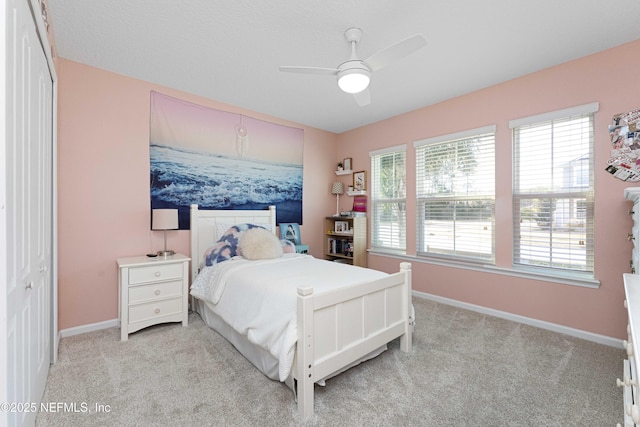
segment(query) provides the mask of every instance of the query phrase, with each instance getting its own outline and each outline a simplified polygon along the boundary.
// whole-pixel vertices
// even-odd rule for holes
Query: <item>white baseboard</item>
[[[434,301],[440,303],[461,308],[528,325],[564,334],[597,343],[618,348],[624,348],[622,340],[577,329],[540,320],[484,307],[447,298],[414,290],[412,292],[413,296]],[[110,320],[66,329],[59,331],[59,336],[62,338],[113,327],[119,327],[119,323],[118,319]]]
[[[115,327],[119,327],[119,319],[114,319],[106,321],[85,325],[79,326],[62,330],[59,333],[60,338],[64,338],[89,332],[105,329]]]
[[[514,314],[484,307],[418,291],[412,291],[412,294],[417,297],[465,309],[524,324],[560,333],[616,348],[624,348],[622,340],[581,330],[544,321]],[[419,319],[417,321],[419,325]]]

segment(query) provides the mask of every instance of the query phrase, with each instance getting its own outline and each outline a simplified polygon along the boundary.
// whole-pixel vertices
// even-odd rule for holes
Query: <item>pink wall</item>
[[[149,92],[153,90],[195,103],[260,119],[304,129],[304,158],[303,225],[301,229],[304,243],[309,244],[313,255],[322,257],[322,218],[335,210],[335,198],[330,194],[329,185],[335,179],[336,135],[286,121],[115,74],[59,58],[58,64],[59,92],[58,120],[59,290],[59,328],[64,329],[114,319],[118,317],[117,258],[155,252],[163,247],[162,233],[149,232],[150,214],[149,173]],[[167,234],[170,248],[189,255],[189,231],[174,231]]]
[[[625,338],[626,317],[623,307],[622,273],[628,272],[631,246],[625,239],[632,222],[625,213],[630,204],[623,199],[623,189],[631,184],[617,180],[603,170],[609,155],[607,127],[613,114],[640,107],[634,84],[640,62],[636,54],[640,46],[638,41],[629,44],[339,135],[305,127],[304,224],[303,235],[314,256],[322,257],[322,218],[335,210],[335,198],[329,194],[329,185],[337,178],[332,172],[338,159],[353,157],[353,170],[369,170],[369,150],[408,143],[408,194],[414,194],[415,163],[412,141],[492,124],[497,124],[497,186],[496,190],[497,266],[509,269],[511,252],[511,143],[508,120],[597,101],[601,105],[596,117],[596,276],[602,283],[598,290],[413,262],[414,286],[416,290],[613,337]],[[117,318],[117,281],[116,258],[158,250],[162,245],[162,235],[149,232],[149,163],[148,146],[149,90],[155,90],[204,105],[288,125],[295,124],[125,77],[62,59],[59,64],[59,324],[61,329]],[[369,254],[369,267],[396,272],[398,259]],[[188,231],[169,233],[169,241],[174,249],[188,254]],[[415,252],[415,228],[409,228],[408,235],[409,256]],[[415,201],[408,200],[408,224],[415,224]],[[341,208],[348,210],[353,198],[342,196]]]
[[[640,63],[637,53],[640,49],[640,40],[601,53],[577,60],[390,119],[338,135],[338,157],[354,156],[358,159],[358,166],[368,170],[368,151],[407,143],[407,193],[415,195],[415,156],[412,141],[493,124],[497,125],[496,140],[496,265],[508,269],[511,265],[511,134],[508,124],[509,120],[599,101],[600,109],[596,115],[595,190],[595,272],[601,283],[599,290],[440,266],[417,262],[413,263],[413,286],[416,290],[612,337],[625,338],[627,317],[622,304],[624,297],[622,273],[629,272],[631,245],[625,238],[631,227],[631,221],[626,212],[630,205],[623,197],[623,188],[634,185],[616,179],[604,171],[610,150],[607,126],[614,114],[640,107],[639,92],[635,84]],[[407,253],[415,255],[415,197],[409,197],[407,205]],[[390,272],[398,269],[398,259],[369,254],[369,266]]]

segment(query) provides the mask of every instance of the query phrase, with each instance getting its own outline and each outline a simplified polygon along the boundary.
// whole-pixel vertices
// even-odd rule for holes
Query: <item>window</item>
[[[371,245],[373,249],[386,249],[404,251],[406,247],[406,145],[370,152],[371,162],[372,187],[371,196],[371,216],[372,220],[371,233]]]
[[[495,125],[454,134],[415,142],[416,151],[417,209],[417,254],[425,256],[444,256],[462,260],[495,263],[494,244],[495,169]]]
[[[526,268],[557,276],[572,276],[593,278],[594,254],[594,225],[593,221],[594,197],[593,184],[594,114],[598,109],[598,103],[509,122],[513,132],[514,179],[513,184],[513,268]]]

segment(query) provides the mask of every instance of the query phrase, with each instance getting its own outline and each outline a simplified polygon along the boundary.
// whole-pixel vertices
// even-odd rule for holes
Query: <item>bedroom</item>
[[[595,272],[600,286],[595,289],[511,276],[497,272],[477,271],[413,261],[413,290],[531,324],[547,326],[614,346],[626,337],[626,312],[620,307],[624,296],[621,274],[629,271],[631,244],[625,239],[632,223],[625,213],[630,205],[623,199],[623,190],[631,184],[613,178],[604,168],[610,151],[607,128],[614,114],[638,108],[638,92],[633,83],[640,67],[640,40],[628,43],[412,111],[344,132],[327,131],[119,74],[57,57],[58,91],[58,239],[59,286],[58,327],[64,336],[117,325],[118,303],[116,258],[146,253],[162,248],[162,236],[149,230],[148,134],[149,130],[149,92],[153,90],[203,105],[304,129],[304,218],[301,233],[313,256],[322,257],[323,217],[334,212],[336,199],[329,191],[337,161],[349,157],[353,159],[353,170],[369,170],[369,151],[407,143],[407,161],[412,162],[413,141],[493,124],[497,125],[496,265],[507,269],[511,264],[511,138],[508,121],[519,118],[598,101],[600,106],[595,122]],[[368,266],[388,272],[397,271],[398,258],[371,253],[368,257]],[[189,254],[188,231],[169,232],[170,245],[178,252]],[[407,256],[415,256],[415,217],[407,217]],[[344,195],[340,200],[342,209],[349,209],[352,200]],[[408,167],[408,183],[415,177],[415,169]],[[465,117],[463,123],[450,118]]]

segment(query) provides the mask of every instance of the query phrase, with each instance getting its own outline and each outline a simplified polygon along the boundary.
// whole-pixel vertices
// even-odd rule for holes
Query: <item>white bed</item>
[[[262,372],[270,378],[286,382],[296,393],[300,417],[307,418],[313,414],[314,384],[332,376],[383,351],[387,343],[399,337],[401,350],[408,353],[412,347],[411,288],[411,264],[401,263],[399,273],[391,274],[316,259],[308,255],[286,254],[282,258],[254,261],[238,258],[218,264],[214,267],[203,268],[204,254],[217,240],[221,230],[231,225],[247,223],[259,225],[276,232],[275,207],[264,210],[199,210],[197,205],[191,205],[191,245],[193,306],[207,324],[226,338],[250,361]],[[205,278],[216,276],[221,285],[203,290],[201,284]],[[237,316],[237,312],[260,312],[253,318]],[[277,306],[278,316],[267,311]],[[262,324],[268,324],[269,329],[262,330]],[[246,297],[255,294],[254,300]]]

